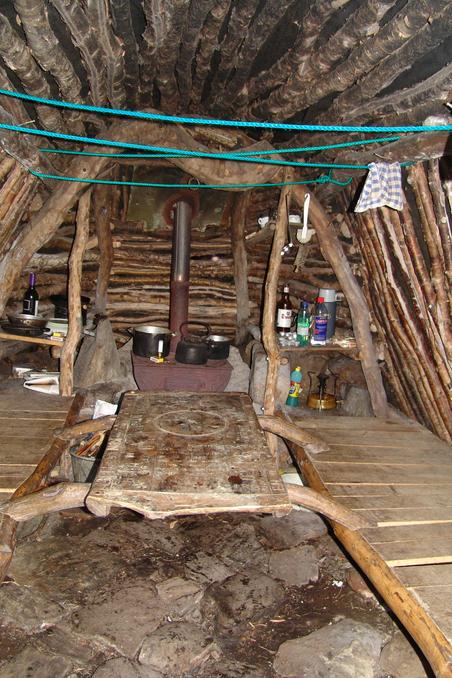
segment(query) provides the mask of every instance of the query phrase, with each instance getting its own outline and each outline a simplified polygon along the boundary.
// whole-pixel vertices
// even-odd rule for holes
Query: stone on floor
[[[327,533],[327,529],[325,524],[321,518],[315,513],[307,510],[299,511],[293,511],[283,518],[277,518],[270,516],[265,517],[260,520],[258,524],[258,530],[265,540],[266,545],[273,549],[278,550],[286,549],[294,547],[308,540],[316,539]]]
[[[269,572],[271,576],[282,581],[288,586],[296,586],[300,587],[318,580],[319,575],[318,558],[315,550],[311,545],[306,545],[280,551],[275,551],[270,555],[269,564]]]
[[[148,667],[143,667],[124,658],[114,658],[109,660],[97,668],[92,675],[92,678],[164,678],[161,673],[154,671]]]
[[[427,678],[428,675],[425,670],[422,661],[405,636],[402,632],[397,631],[389,642],[383,648],[380,659],[380,668],[382,675],[388,674],[397,678]]]
[[[167,615],[173,620],[179,619],[191,613],[196,610],[203,596],[203,589],[195,582],[178,577],[174,577],[156,584],[157,592],[160,598],[164,603],[167,611]]]
[[[246,572],[242,572],[234,575],[221,584],[213,585],[206,593],[203,605],[203,609],[206,619],[210,619],[217,631],[222,631],[234,628],[237,625],[252,619],[266,610],[277,607],[284,597],[284,590],[280,583],[266,575],[250,569]]]
[[[221,657],[220,660],[209,661],[201,667],[201,669],[194,674],[197,678],[268,678],[268,672],[262,669],[255,668],[247,664],[243,664],[234,660]]]
[[[217,647],[212,638],[208,636],[197,626],[191,623],[183,622],[173,622],[158,629],[146,637],[141,648],[138,659],[140,663],[161,673],[166,677],[174,676],[178,677],[203,663],[213,654],[218,652]]]
[[[51,626],[70,614],[69,610],[50,600],[40,592],[33,589],[19,586],[12,582],[10,583],[5,583],[0,586],[0,621],[4,624],[11,624],[16,627],[21,629],[27,633],[32,633],[44,630],[46,627]]]
[[[114,592],[101,602],[90,605],[80,610],[77,616],[78,625],[84,634],[88,634],[108,642],[121,653],[131,658],[135,656],[138,651],[145,636],[158,628],[166,616],[166,609],[163,602],[159,599],[150,583],[145,582],[140,585],[136,585]]]
[[[235,573],[235,569],[224,564],[220,558],[214,555],[211,555],[201,552],[196,554],[185,563],[185,568],[186,576],[200,584],[208,584],[216,582],[222,582],[230,576]]]
[[[26,647],[7,664],[0,667],[0,678],[67,678],[73,674],[73,666],[68,658],[58,655],[50,655],[32,647]]]
[[[336,623],[322,628],[306,636],[284,642],[279,648],[273,664],[274,669],[278,676],[286,678],[368,678],[374,678],[384,637],[379,631],[366,624],[349,619],[345,619]]]

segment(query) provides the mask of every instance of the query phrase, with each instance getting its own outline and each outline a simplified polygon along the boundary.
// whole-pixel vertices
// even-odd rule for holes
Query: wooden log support
[[[270,432],[305,448],[311,453],[318,453],[330,450],[328,445],[320,438],[305,430],[301,427],[279,417],[264,415],[258,418],[259,424],[264,431]]]
[[[113,261],[113,246],[112,235],[110,225],[110,213],[109,206],[110,192],[110,187],[104,186],[97,186],[93,193],[94,215],[100,255],[98,274],[96,287],[95,310],[96,314],[105,314],[107,303],[107,293]]]
[[[82,329],[81,306],[81,285],[83,254],[89,233],[89,214],[91,199],[91,190],[89,190],[80,198],[77,216],[77,229],[74,243],[69,260],[69,280],[68,291],[69,319],[67,336],[63,346],[60,362],[60,393],[64,396],[72,395],[73,383],[73,367],[76,349],[81,336]]]
[[[84,506],[85,499],[91,487],[91,483],[59,483],[45,488],[41,490],[25,496],[9,500],[0,506],[0,514],[7,516],[17,522],[23,522],[33,518],[67,509],[75,508]]]
[[[353,273],[336,234],[330,227],[328,217],[314,196],[311,196],[311,217],[323,254],[331,265],[348,302],[352,317],[354,333],[359,350],[361,363],[366,380],[375,416],[386,418],[388,413],[386,396],[370,330],[369,312],[364,295]],[[293,186],[293,195],[301,207],[307,190],[303,185]]]
[[[375,523],[351,511],[337,502],[326,497],[313,489],[290,483],[286,483],[286,487],[290,501],[294,503],[319,513],[332,520],[344,526],[351,531],[372,527]]]
[[[12,501],[33,493],[43,487],[50,472],[58,462],[61,456],[68,446],[68,442],[55,437],[47,451],[29,477],[16,489],[11,498]],[[16,542],[16,537],[17,521],[8,515],[4,515],[0,520],[0,583],[3,581],[12,558]],[[65,420],[65,426],[70,427],[76,422],[80,412],[86,401],[87,395],[85,391],[79,391],[74,398]]]
[[[54,435],[61,440],[68,441],[75,438],[81,437],[90,433],[107,431],[111,429],[116,419],[116,415],[107,415],[96,419],[92,419],[80,422],[71,426],[54,430]]]
[[[235,197],[231,220],[231,237],[233,260],[234,276],[234,280],[236,292],[236,303],[237,307],[236,316],[236,330],[235,343],[238,345],[244,342],[247,334],[247,329],[250,318],[250,312],[248,282],[248,269],[247,254],[245,244],[245,226],[247,209],[249,202],[249,192],[245,192]]]

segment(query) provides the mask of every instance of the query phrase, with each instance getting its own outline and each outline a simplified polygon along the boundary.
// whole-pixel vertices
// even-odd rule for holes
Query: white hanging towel
[[[401,170],[399,162],[393,163],[370,163],[369,170],[364,186],[354,211],[361,212],[377,207],[386,206],[399,211],[403,209],[403,194],[401,180]]]

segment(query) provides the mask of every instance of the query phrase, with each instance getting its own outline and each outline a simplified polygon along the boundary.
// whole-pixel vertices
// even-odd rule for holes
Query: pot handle
[[[200,326],[204,327],[206,331],[205,335],[206,339],[211,333],[211,329],[210,326],[206,323],[199,321],[185,321],[187,322],[183,322],[180,326],[180,333],[183,338],[186,336],[182,328],[192,325]]]
[[[131,336],[133,337],[134,335],[134,329],[133,327],[130,327],[126,328],[127,333]]]

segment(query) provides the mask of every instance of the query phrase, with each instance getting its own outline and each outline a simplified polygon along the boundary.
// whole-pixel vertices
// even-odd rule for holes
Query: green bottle
[[[311,319],[308,310],[308,303],[304,301],[300,303],[300,308],[297,321],[297,340],[299,346],[308,346],[310,341],[310,333]]]

